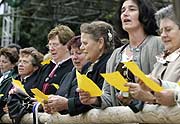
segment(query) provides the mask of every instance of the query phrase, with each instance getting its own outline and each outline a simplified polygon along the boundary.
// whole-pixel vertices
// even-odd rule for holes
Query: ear
[[[104,49],[104,46],[105,42],[103,37],[100,37],[98,41],[99,48],[100,50]]]
[[[38,66],[34,66],[33,68],[33,72],[34,72],[40,68]]]

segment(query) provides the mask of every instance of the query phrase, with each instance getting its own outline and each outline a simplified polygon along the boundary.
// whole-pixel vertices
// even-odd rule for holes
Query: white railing
[[[167,123],[171,124],[174,123],[178,123],[180,124],[180,109],[178,106],[168,107],[156,105],[145,105],[145,106],[142,112],[134,113],[129,109],[129,107],[120,106],[116,107],[110,107],[104,110],[97,109],[93,109],[88,112],[84,114],[79,114],[81,115],[70,117],[72,116],[66,115],[61,115],[57,113],[51,115],[46,113],[39,113],[38,116],[41,123],[48,124],[94,124],[98,123],[99,124],[110,124],[129,123],[163,123],[161,124]],[[21,123],[24,124],[31,124],[33,123],[32,114],[26,114],[22,119]],[[11,123],[11,121],[8,115],[4,115],[1,119],[1,123]]]

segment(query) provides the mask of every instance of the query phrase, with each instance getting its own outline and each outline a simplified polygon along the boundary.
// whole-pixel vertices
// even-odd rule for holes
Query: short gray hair
[[[173,21],[180,27],[180,24],[177,19],[173,8],[173,5],[169,5],[169,6],[162,8],[158,11],[155,13],[155,15],[156,21],[158,26],[160,26],[160,20],[164,19],[165,18],[171,19]]]

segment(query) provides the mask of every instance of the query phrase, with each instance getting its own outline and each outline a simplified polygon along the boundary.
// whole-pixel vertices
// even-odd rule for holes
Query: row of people
[[[46,94],[56,94],[49,96],[48,101],[44,101],[44,111],[48,113],[59,112],[62,114],[76,115],[87,111],[95,107],[105,108],[111,106],[128,105],[135,113],[143,109],[144,102],[155,103],[166,105],[174,105],[176,99],[179,103],[179,90],[174,90],[172,88],[177,87],[179,86],[172,82],[178,82],[180,79],[179,66],[180,46],[179,32],[180,34],[179,24],[174,15],[172,7],[168,7],[159,11],[155,14],[152,4],[147,0],[121,0],[119,6],[117,21],[120,37],[129,39],[129,43],[113,51],[114,39],[115,36],[113,27],[108,23],[101,21],[95,21],[91,23],[85,23],[81,25],[80,30],[81,36],[74,37],[74,33],[69,27],[62,25],[58,26],[51,30],[48,36],[48,45],[51,56],[51,62],[42,66],[41,67],[42,57],[38,51],[31,48],[22,49],[20,52],[20,59],[16,58],[15,62],[10,60],[11,56],[16,57],[13,55],[7,56],[1,53],[1,64],[4,56],[12,65],[8,70],[1,73],[7,72],[15,67],[16,62],[19,60],[18,69],[15,79],[19,79],[24,85],[26,90],[31,97],[34,97],[30,89],[37,87]],[[165,90],[159,93],[154,93],[140,81],[133,76],[131,72],[126,69],[122,63],[126,61],[134,61],[145,74],[149,74],[151,78],[164,87],[172,89],[172,90]],[[105,81],[99,74],[118,71],[130,82],[125,86],[128,86],[130,96],[128,97]],[[77,70],[91,79],[104,91],[103,95],[99,97],[91,97],[89,93],[81,89],[77,88],[76,70]],[[2,108],[5,106],[8,93],[12,86],[11,81],[12,77],[10,77],[8,82],[11,86],[6,92],[2,91],[4,96],[1,96],[2,101],[4,102]],[[156,20],[157,20],[160,31],[161,40],[157,35],[157,30]],[[164,43],[165,50],[163,58],[155,57],[163,52],[163,44]],[[9,95],[17,92],[16,89],[10,91]],[[59,89],[55,89],[54,83],[59,85]],[[35,78],[30,79],[33,74]],[[9,53],[13,54],[16,52],[11,52]],[[6,49],[5,47],[0,50]],[[26,71],[30,72],[25,74]],[[25,82],[29,79],[29,82]],[[173,87],[167,87],[170,85]]]
[[[133,102],[138,100],[138,101],[147,103],[151,103],[155,104],[156,103],[169,106],[179,104],[179,86],[177,82],[180,81],[180,60],[179,62],[180,56],[180,39],[179,35],[180,35],[179,23],[174,13],[173,6],[171,5],[158,11],[155,15],[159,29],[161,38],[164,45],[165,49],[162,55],[158,56],[160,51],[158,43],[153,40],[149,40],[150,46],[146,41],[146,37],[145,39],[135,46],[136,52],[142,51],[140,47],[137,51],[138,47],[142,46],[146,47],[145,42],[148,46],[143,53],[142,52],[137,60],[132,60],[137,63],[144,73],[149,75],[149,77],[164,88],[166,89],[159,92],[154,92],[141,81],[136,79],[136,80],[131,79],[125,86],[129,87],[129,91],[130,97],[124,97],[123,94],[116,89],[105,82],[103,88],[104,94],[100,97],[91,97],[89,93],[80,89],[78,91],[80,95],[80,99],[83,104],[92,105],[96,107],[107,108],[105,107],[111,106],[124,105],[128,105],[134,112],[138,112],[138,111],[143,109],[143,105],[138,102]],[[141,14],[141,6],[143,3],[144,8],[151,5],[146,1],[147,5],[142,2],[134,0],[123,0],[121,7],[121,12],[120,16],[122,21],[122,27],[128,32],[130,40],[130,48],[132,48],[131,44],[131,40],[136,40],[137,35],[138,31],[138,26],[137,19],[145,19]],[[106,72],[112,72],[116,71],[117,64],[116,59],[118,59],[120,55],[118,52],[114,51],[112,55],[107,64]],[[148,63],[152,62],[155,56],[157,60],[157,64],[153,64],[151,69],[148,73],[144,70],[152,66],[147,65]],[[149,15],[148,11],[143,11],[151,18],[150,20],[154,19]],[[132,39],[131,33],[134,32],[134,37],[136,37]],[[135,53],[133,53],[133,57],[137,57]],[[141,65],[143,58],[145,63]],[[156,46],[151,46],[154,42]],[[141,24],[140,27],[146,25]],[[146,65],[148,66],[142,68],[142,67]],[[128,47],[126,45],[125,49]],[[143,56],[144,52],[146,54]],[[125,58],[124,56],[120,58]],[[129,75],[127,79],[131,76]],[[135,28],[132,27],[136,27],[136,31]],[[139,34],[143,34],[142,32]],[[120,48],[123,49],[123,47]]]

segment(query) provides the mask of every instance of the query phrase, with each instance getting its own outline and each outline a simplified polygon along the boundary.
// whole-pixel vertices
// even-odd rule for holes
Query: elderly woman
[[[19,57],[17,52],[12,50],[11,48],[2,48],[0,51],[0,70],[2,75],[0,79],[0,95],[1,93],[0,100],[0,117],[4,114],[3,107],[5,107],[6,103],[6,101],[8,94],[9,90],[13,87],[12,86],[11,82],[12,78],[16,78],[17,76],[17,72],[16,65]]]
[[[97,84],[99,88],[102,88],[103,83],[104,79],[101,77],[100,73],[105,73],[106,71],[106,64],[112,52],[114,41],[114,31],[111,25],[105,22],[101,21],[94,21],[90,23],[85,23],[81,25],[80,29],[81,33],[81,43],[82,41],[81,49],[85,55],[86,59],[90,62],[83,67],[82,72],[83,73],[85,74]]]
[[[123,70],[121,62],[130,61],[135,61],[144,73],[148,74],[152,71],[153,67],[153,66],[156,62],[156,60],[155,56],[159,54],[162,50],[162,46],[160,38],[156,36],[154,36],[158,34],[156,32],[157,28],[154,16],[155,11],[153,8],[152,4],[147,0],[120,0],[119,8],[118,11],[117,15],[118,17],[117,21],[119,33],[121,38],[124,38],[129,39],[129,43],[115,50],[107,63],[106,72],[122,71]],[[94,104],[97,106],[101,106],[101,108],[105,108],[109,106],[116,106],[124,104],[128,104],[127,103],[125,99],[124,94],[119,94],[117,98],[117,95],[119,92],[115,87],[111,86],[107,83],[105,81],[104,88],[103,86],[104,93],[100,98],[96,97],[90,97],[88,93],[84,92],[80,92],[80,94],[81,102],[85,104]],[[143,105],[143,103],[136,101],[138,100],[133,100],[135,101],[128,105],[130,106],[134,112],[137,112],[142,109]],[[128,81],[135,81],[133,76],[130,77]],[[124,76],[129,77],[129,73],[128,75],[124,75]]]
[[[179,24],[180,24],[176,17],[174,13],[173,7],[174,6],[170,5],[164,8],[163,8],[156,13],[157,24],[159,25],[161,38],[165,46],[165,51],[163,55],[161,56],[157,56],[158,61],[155,65],[155,67],[150,76],[157,82],[161,85],[166,89],[158,93],[155,93],[155,99],[157,103],[168,106],[173,105],[177,103],[179,104],[180,102],[180,88],[177,82],[180,81],[180,29]],[[144,88],[144,84],[140,85]]]
[[[83,112],[87,111],[92,107],[86,106],[80,103],[78,94],[76,91],[77,86],[76,71],[77,69],[80,73],[82,69],[82,68],[87,62],[86,58],[85,60],[85,55],[80,49],[81,43],[80,39],[82,38],[79,36],[74,36],[67,44],[67,46],[70,52],[72,61],[74,66],[74,67],[71,72],[70,72],[64,76],[62,80],[60,82],[60,88],[57,90],[56,95],[50,95],[47,102],[45,102],[44,107],[45,112],[50,113],[56,112],[60,112],[61,114],[65,114],[76,115]]]
[[[58,25],[55,27],[49,32],[48,37],[48,43],[49,53],[51,54],[51,58],[52,58],[49,64],[45,64],[40,70],[39,79],[38,77],[37,85],[40,85],[41,88],[40,89],[46,94],[53,94],[55,93],[57,89],[52,85],[53,83],[58,84],[62,79],[62,77],[72,70],[73,66],[72,60],[70,59],[70,55],[67,46],[67,42],[72,39],[73,35],[74,37],[74,33],[68,26],[62,25]]]

